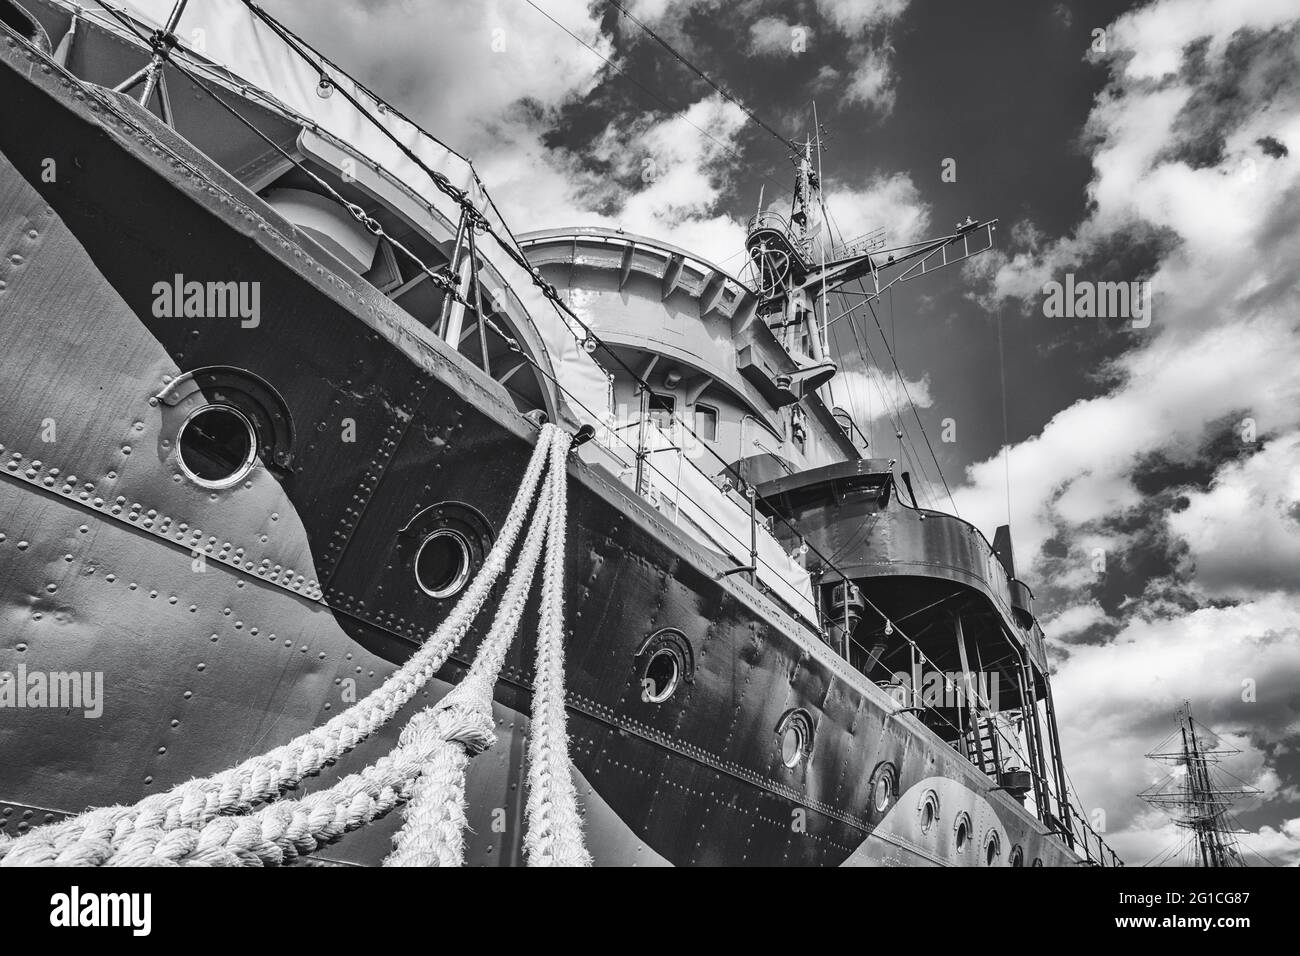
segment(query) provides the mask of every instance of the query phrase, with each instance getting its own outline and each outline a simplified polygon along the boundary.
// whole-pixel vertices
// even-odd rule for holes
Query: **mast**
[[[815,130],[796,146],[795,181],[789,217],[761,208],[748,223],[746,245],[753,269],[760,314],[799,368],[789,378],[790,402],[829,382],[838,370],[830,345],[830,327],[871,303],[894,286],[991,250],[996,220],[978,221],[970,217],[946,235],[885,249],[884,228],[837,244],[830,241],[824,212],[822,170],[823,133],[814,103]],[[828,295],[852,283],[860,286],[857,302],[844,312],[830,317]]]
[[[1146,756],[1150,759],[1179,768],[1139,795],[1143,800],[1168,812],[1176,825],[1190,833],[1185,845],[1195,844],[1194,865],[1214,868],[1244,866],[1236,837],[1240,831],[1229,821],[1231,808],[1238,799],[1259,794],[1255,788],[1232,786],[1222,778],[1232,775],[1216,766],[1225,758],[1241,751],[1223,746],[1220,738],[1192,718],[1189,701],[1176,712],[1179,727]],[[1176,740],[1175,749],[1165,749]]]

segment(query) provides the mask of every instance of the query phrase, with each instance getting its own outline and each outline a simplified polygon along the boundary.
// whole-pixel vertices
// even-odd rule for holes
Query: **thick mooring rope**
[[[549,516],[548,547],[545,560],[531,726],[528,744],[529,770],[526,814],[528,825],[524,846],[529,866],[588,866],[592,862],[584,846],[570,763],[563,694],[564,659],[563,654],[564,623],[563,602],[564,539],[567,522],[567,501],[563,481],[553,490]],[[563,452],[552,448],[552,473],[564,467]]]
[[[491,691],[523,612],[544,539],[547,544],[530,758],[529,832],[525,842],[529,863],[588,864],[568,761],[562,685],[556,683],[556,660],[562,680],[564,522],[567,514],[566,458],[570,439],[560,429],[546,425],[496,543],[454,610],[415,656],[373,692],[321,727],[213,777],[191,781],[131,806],[102,807],[0,844],[0,866],[45,865],[276,865],[309,853],[407,802],[407,820],[385,865],[459,865],[463,860],[465,769],[470,757],[493,745]],[[465,679],[438,704],[412,717],[391,753],[322,791],[289,801],[275,798],[347,752],[389,720],[440,668],[477,616],[517,540],[543,470],[549,463],[549,473],[521,554],[491,628]],[[537,792],[544,811],[533,811]],[[559,694],[558,723],[553,698]],[[275,800],[250,813],[255,804]]]
[[[465,807],[466,768],[472,755],[495,744],[491,715],[492,691],[523,612],[545,537],[549,556],[557,542],[547,519],[553,514],[555,493],[564,494],[564,461],[562,456],[557,470],[554,459],[555,447],[563,457],[565,451],[558,443],[553,447],[551,467],[520,556],[493,624],[464,679],[439,704],[479,730],[481,737],[436,740],[430,770],[420,777],[405,808],[406,823],[396,837],[394,851],[384,862],[385,866],[459,866],[463,861],[463,833],[466,826]]]

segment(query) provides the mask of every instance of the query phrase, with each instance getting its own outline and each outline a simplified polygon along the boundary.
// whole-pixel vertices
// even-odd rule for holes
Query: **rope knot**
[[[471,672],[439,702],[412,718],[400,735],[400,744],[413,746],[432,745],[439,741],[455,742],[461,744],[469,756],[474,756],[494,746],[497,739],[493,729],[491,685],[481,676]]]

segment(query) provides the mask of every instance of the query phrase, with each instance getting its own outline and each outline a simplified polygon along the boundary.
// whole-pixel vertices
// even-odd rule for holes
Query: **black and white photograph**
[[[1261,871],[1300,867],[1300,1],[1265,0],[0,0],[0,870],[34,893],[31,925],[158,939],[150,920],[184,918],[186,885],[235,894],[240,878],[131,876],[139,868],[314,868],[317,890],[288,874],[271,877],[290,894],[345,886],[362,867],[869,867],[953,869],[932,892],[978,900],[1000,886],[1077,895],[1112,939],[1168,927],[1234,941],[1269,921]],[[873,879],[841,882],[886,907],[915,905],[918,890]],[[968,872],[1018,868],[1074,869],[1056,878]]]

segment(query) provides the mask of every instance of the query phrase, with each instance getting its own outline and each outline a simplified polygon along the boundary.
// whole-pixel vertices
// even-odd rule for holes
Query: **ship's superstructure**
[[[515,238],[468,164],[252,5],[229,0],[79,6],[59,0],[4,1],[0,94],[13,113],[0,136],[0,227],[16,244],[4,271],[0,432],[0,590],[7,619],[0,668],[96,666],[116,676],[102,725],[72,731],[33,711],[0,733],[0,803],[13,830],[213,770],[327,717],[346,685],[369,687],[424,640],[483,561],[540,420],[594,436],[575,450],[569,575],[571,731],[592,849],[598,862],[1033,865],[1119,862],[1070,802],[1043,642],[1028,586],[1016,578],[1008,528],[989,541],[969,523],[919,503],[834,400],[828,295],[854,282],[866,297],[991,247],[995,222],[966,221],[948,235],[889,249],[878,235],[832,244],[815,225],[823,206],[815,142],[805,142],[789,217],[762,208],[748,226],[748,281],[672,244],[611,229],[557,228]],[[519,859],[518,790],[533,674],[522,653],[508,664],[497,700],[501,746],[475,763],[475,863]],[[384,833],[345,837],[335,858],[366,863],[382,853]],[[441,694],[464,669],[456,658],[429,690]],[[74,440],[42,442],[51,420]]]

